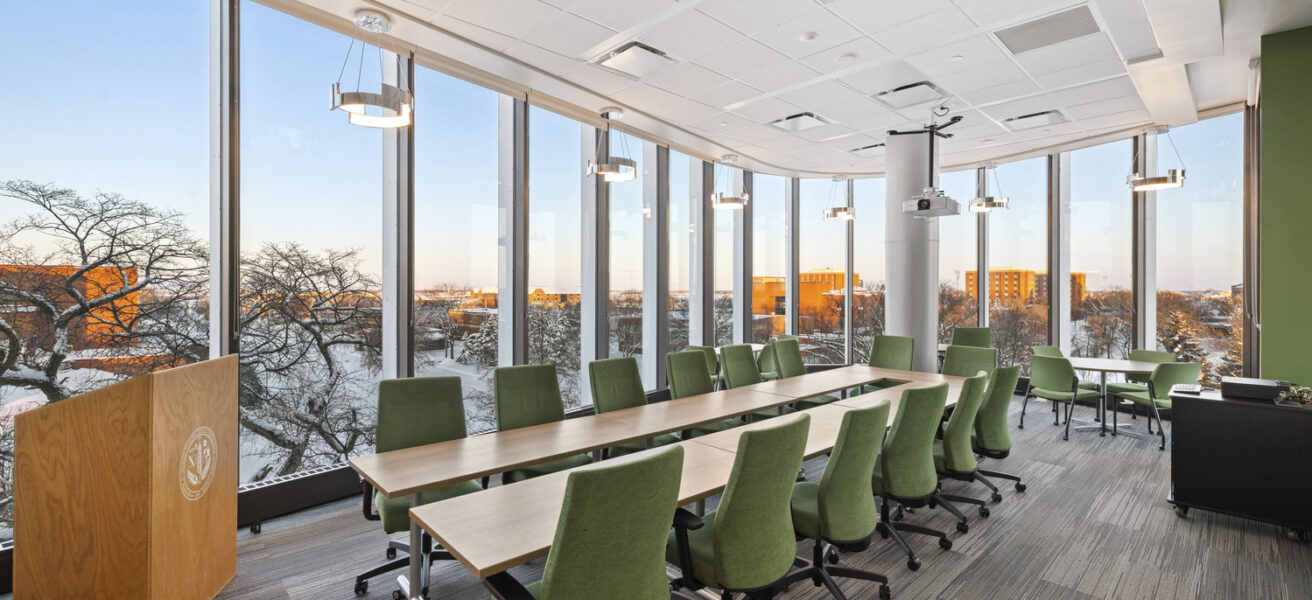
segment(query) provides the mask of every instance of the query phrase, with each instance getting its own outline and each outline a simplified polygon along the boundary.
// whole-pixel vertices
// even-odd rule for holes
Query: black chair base
[[[881,574],[852,568],[837,566],[838,558],[837,549],[831,546],[826,554],[824,550],[825,542],[816,539],[813,544],[812,561],[798,559],[794,562],[800,568],[789,573],[785,580],[784,587],[799,581],[810,579],[816,587],[824,586],[836,600],[847,600],[847,598],[833,579],[837,577],[862,580],[879,583],[879,599],[888,600],[891,596],[891,591],[888,585],[888,578]]]
[[[368,591],[368,580],[383,574],[409,567],[409,544],[395,540],[389,540],[386,555],[389,561],[362,573],[356,576],[355,580],[354,591],[357,596],[365,596]],[[430,562],[442,560],[447,561],[456,559],[448,552],[440,549],[432,549],[432,541],[426,532],[423,537],[423,547],[428,551]],[[403,553],[407,555],[396,559],[398,553]]]
[[[885,497],[880,504],[881,515],[876,531],[885,539],[891,539],[908,556],[907,565],[908,570],[917,571],[922,563],[900,533],[912,533],[940,538],[938,543],[943,550],[951,550],[952,544],[946,533],[928,528],[892,520],[890,504],[894,502],[905,504],[924,506],[926,502]],[[935,502],[943,505],[946,509],[947,504],[940,499]],[[931,498],[938,495],[936,491]]]

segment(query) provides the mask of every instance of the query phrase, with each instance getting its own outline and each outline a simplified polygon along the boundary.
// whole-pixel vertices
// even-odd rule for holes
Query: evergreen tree
[[[1178,311],[1173,311],[1166,323],[1159,327],[1158,336],[1158,342],[1165,349],[1174,353],[1180,362],[1199,362],[1203,360],[1204,354],[1193,327],[1189,325],[1184,314]]]

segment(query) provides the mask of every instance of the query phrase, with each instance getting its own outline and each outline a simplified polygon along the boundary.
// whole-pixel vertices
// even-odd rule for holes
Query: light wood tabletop
[[[828,453],[832,448],[840,428],[843,416],[851,408],[829,404],[806,410],[801,412],[810,416],[810,423],[804,457],[808,459]],[[709,446],[731,453],[736,453],[739,441],[744,432],[775,426],[781,422],[777,417],[758,421],[742,426],[694,438],[688,442]],[[699,468],[694,465],[686,465],[686,467]]]
[[[1069,357],[1069,361],[1074,369],[1085,371],[1122,373],[1133,374],[1151,374],[1159,363],[1121,359],[1085,357]]]
[[[604,413],[607,418],[629,424],[633,429],[647,433],[649,437],[690,429],[695,426],[766,410],[795,402],[798,397],[767,393],[747,387],[725,390]]]

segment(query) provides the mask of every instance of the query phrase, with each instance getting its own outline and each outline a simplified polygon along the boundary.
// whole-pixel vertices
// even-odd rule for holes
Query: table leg
[[[1106,433],[1106,426],[1107,384],[1107,372],[1102,370],[1101,375],[1100,400],[1099,402],[1100,406],[1099,410],[1100,416],[1100,437],[1105,437]]]

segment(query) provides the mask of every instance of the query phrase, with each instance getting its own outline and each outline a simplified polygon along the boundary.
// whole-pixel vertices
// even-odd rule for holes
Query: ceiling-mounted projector
[[[925,187],[921,194],[903,202],[902,208],[904,212],[918,218],[932,218],[944,216],[954,216],[960,214],[960,206],[958,202],[949,197],[941,190],[934,187]]]

